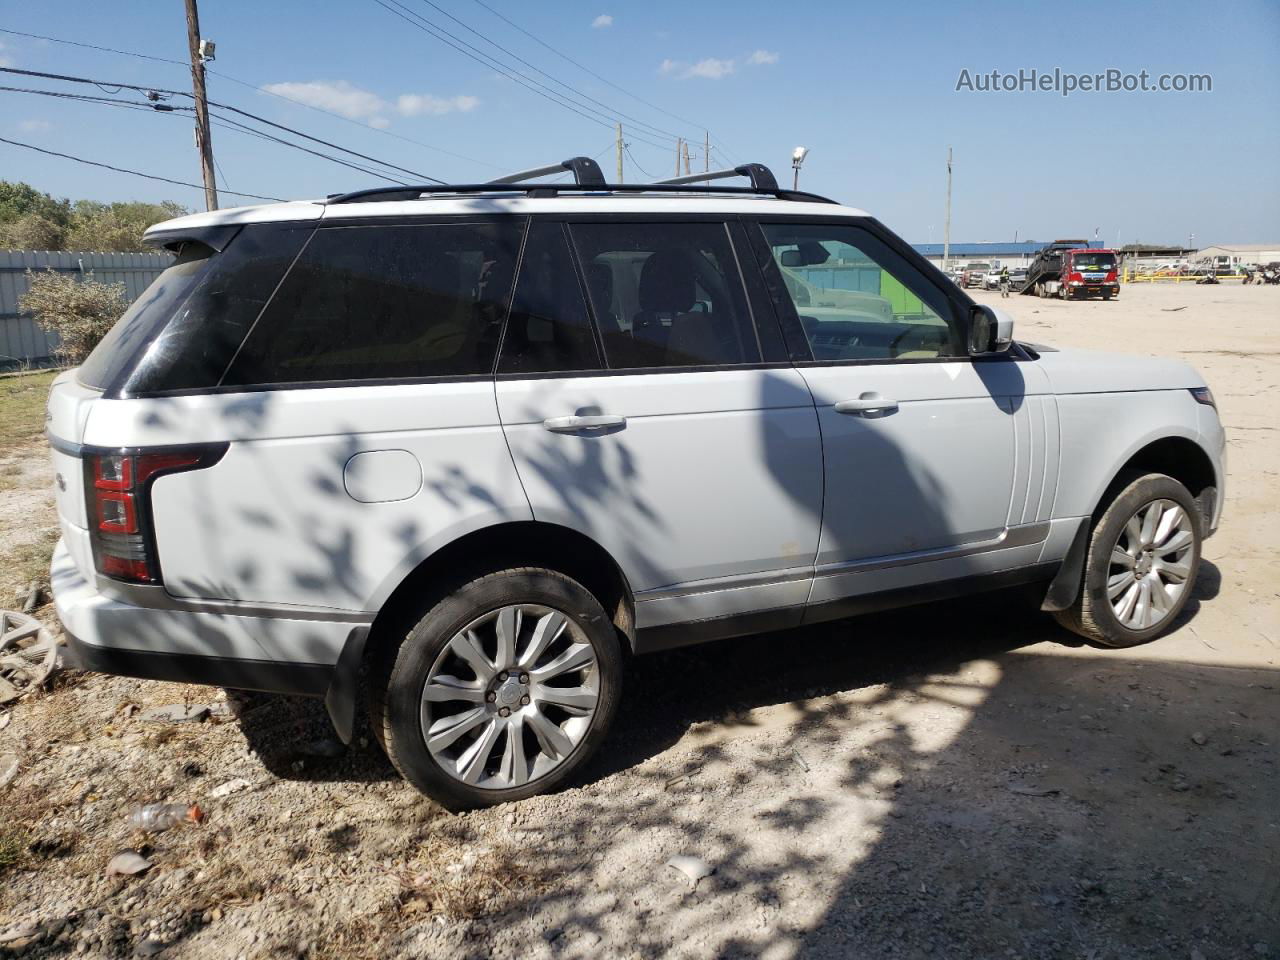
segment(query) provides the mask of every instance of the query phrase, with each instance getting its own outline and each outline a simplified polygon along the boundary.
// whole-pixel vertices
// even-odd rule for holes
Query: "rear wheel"
[[[621,687],[622,654],[614,626],[594,596],[572,579],[549,569],[516,567],[465,582],[429,609],[397,649],[385,651],[371,678],[373,723],[394,766],[417,788],[452,810],[488,806],[552,790],[565,783],[599,746],[616,711]]]
[[[1073,606],[1054,615],[1065,627],[1104,647],[1129,647],[1150,641],[1167,629],[1187,603],[1198,571],[1201,553],[1201,518],[1192,496],[1181,483],[1160,473],[1132,476],[1097,520],[1092,533],[1080,592]]]

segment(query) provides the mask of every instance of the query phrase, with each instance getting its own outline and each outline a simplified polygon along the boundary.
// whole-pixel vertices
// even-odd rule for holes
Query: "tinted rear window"
[[[205,271],[211,252],[209,248],[191,244],[180,258],[160,275],[128,309],[84,361],[77,373],[79,381],[90,387],[107,390],[118,380],[139,349],[172,315],[175,308],[183,302]]]
[[[184,301],[168,309],[168,321],[157,332],[124,384],[124,393],[134,395],[216,387],[235,354],[313,229],[312,225],[266,224],[246,226],[221,253],[212,255]]]
[[[492,373],[501,329],[506,314],[524,222],[428,224],[323,228],[316,232],[243,344],[221,383],[226,386],[457,376]]]

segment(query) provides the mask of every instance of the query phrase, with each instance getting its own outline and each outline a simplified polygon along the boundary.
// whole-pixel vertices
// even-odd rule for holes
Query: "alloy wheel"
[[[519,787],[547,775],[568,759],[588,732],[599,701],[599,667],[595,650],[577,625],[562,612],[537,604],[513,604],[485,613],[457,632],[438,655],[429,672],[421,696],[421,730],[431,756],[450,777],[476,788],[498,790]]]
[[[1111,551],[1107,584],[1107,597],[1119,622],[1130,631],[1146,631],[1164,622],[1178,606],[1182,593],[1187,589],[1196,543],[1191,518],[1183,507],[1169,499],[1158,499],[1139,508],[1129,519],[1121,530]]]

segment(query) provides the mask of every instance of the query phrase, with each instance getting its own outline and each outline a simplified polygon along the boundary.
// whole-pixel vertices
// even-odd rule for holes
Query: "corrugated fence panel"
[[[0,251],[0,370],[29,366],[50,366],[53,362],[53,350],[57,343],[57,336],[45,332],[28,316],[21,313],[17,302],[30,286],[25,272],[46,270],[92,277],[99,282],[123,284],[130,302],[136,299],[158,275],[172,263],[173,255],[162,252]]]

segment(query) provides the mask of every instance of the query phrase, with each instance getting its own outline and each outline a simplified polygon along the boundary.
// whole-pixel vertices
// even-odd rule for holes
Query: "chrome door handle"
[[[890,413],[898,409],[898,404],[895,400],[883,397],[874,391],[861,394],[857,399],[849,399],[834,403],[834,409],[837,413],[855,415],[873,413]]]
[[[543,427],[551,432],[564,433],[573,433],[585,430],[608,428],[620,428],[626,426],[626,418],[622,416],[602,414],[598,415],[574,415],[544,419],[542,423]]]

